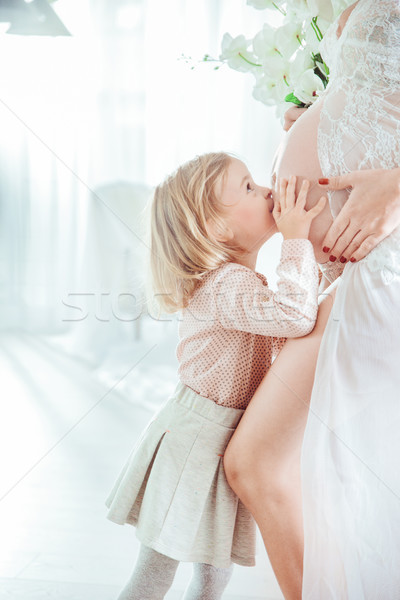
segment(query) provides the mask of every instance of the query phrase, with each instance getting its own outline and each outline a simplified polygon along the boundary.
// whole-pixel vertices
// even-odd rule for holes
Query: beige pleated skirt
[[[106,500],[107,518],[118,524],[130,524],[136,527],[136,535],[142,543],[165,555],[180,561],[207,563],[224,569],[233,562],[245,566],[253,566],[255,562],[255,523],[251,515],[228,485],[223,466],[223,454],[244,411],[218,405],[179,382],[174,393],[150,421],[131,453]]]

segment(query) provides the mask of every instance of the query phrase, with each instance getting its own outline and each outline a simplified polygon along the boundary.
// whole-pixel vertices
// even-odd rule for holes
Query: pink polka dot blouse
[[[270,290],[265,276],[237,263],[227,263],[208,273],[196,289],[188,306],[182,311],[179,332],[180,339],[177,349],[179,364],[178,374],[182,382],[201,395],[221,405],[242,409],[246,408],[258,386],[287,339],[291,337],[301,337],[311,332],[314,327],[318,309],[319,272],[311,242],[307,239],[289,239],[283,241],[280,260],[277,270],[278,277],[277,292]]]

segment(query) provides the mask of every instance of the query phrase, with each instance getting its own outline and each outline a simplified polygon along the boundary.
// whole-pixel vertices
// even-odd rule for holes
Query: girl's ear
[[[206,223],[206,227],[207,233],[212,240],[220,242],[227,242],[232,240],[234,236],[233,231],[225,224],[220,224],[211,219],[207,219]]]

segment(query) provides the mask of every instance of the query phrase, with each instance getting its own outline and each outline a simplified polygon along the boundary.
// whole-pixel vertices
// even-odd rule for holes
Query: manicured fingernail
[[[340,262],[343,263],[347,262],[347,259],[342,256],[340,259]]]
[[[331,262],[335,262],[337,257],[336,257],[332,255],[330,255],[329,259]]]
[[[323,252],[328,253],[330,250],[331,249],[325,246],[323,248]]]
[[[357,260],[355,258],[351,257],[350,260],[351,262],[355,262]]]
[[[329,183],[329,179],[325,178],[321,178],[318,180],[319,184],[324,185],[330,184]]]

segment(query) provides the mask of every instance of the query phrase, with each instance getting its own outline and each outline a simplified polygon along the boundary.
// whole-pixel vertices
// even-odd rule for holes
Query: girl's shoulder
[[[215,285],[223,283],[234,286],[243,284],[243,282],[247,282],[250,284],[259,285],[260,281],[264,285],[269,286],[266,277],[262,274],[257,272],[242,264],[231,262],[227,262],[222,265],[207,275],[209,275],[208,284]]]
[[[199,282],[192,295],[187,308],[193,307],[194,305],[203,306],[214,302],[215,293],[228,292],[233,294],[239,292],[249,292],[261,287],[268,287],[268,283],[266,278],[263,274],[256,272],[249,268],[238,263],[226,262],[215,269],[206,273]]]
[[[192,295],[185,309],[183,309],[182,318],[186,315],[191,319],[196,315],[200,314],[204,316],[206,314],[215,315],[218,311],[221,303],[227,302],[235,304],[236,300],[249,302],[253,301],[255,297],[266,297],[267,293],[268,283],[265,276],[241,264],[229,262],[225,263],[213,270],[206,273],[199,282]]]

